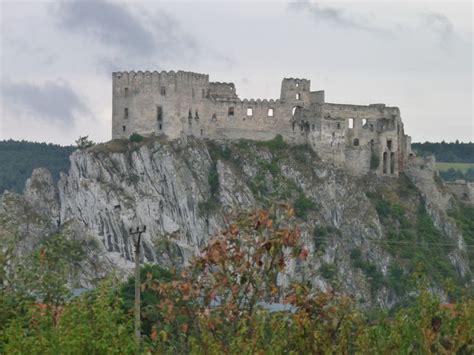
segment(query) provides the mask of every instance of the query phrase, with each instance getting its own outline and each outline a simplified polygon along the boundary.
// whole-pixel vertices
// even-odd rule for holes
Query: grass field
[[[467,171],[470,168],[474,168],[474,163],[454,163],[442,162],[438,162],[437,161],[436,166],[439,171],[445,171],[451,168],[462,171],[463,173]]]

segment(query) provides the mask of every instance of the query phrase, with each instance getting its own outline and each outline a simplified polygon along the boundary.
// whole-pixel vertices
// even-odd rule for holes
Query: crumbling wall
[[[457,180],[454,182],[446,182],[446,185],[450,191],[452,193],[461,201],[467,203],[474,204],[474,182],[468,182],[464,180]]]
[[[404,133],[399,108],[387,107],[383,104],[373,104],[368,106],[325,103],[324,91],[310,91],[310,80],[286,77],[282,82],[280,100],[239,99],[234,83],[209,82],[208,75],[180,71],[172,72],[121,72],[113,74],[113,101],[112,138],[128,137],[135,132],[142,134],[161,134],[171,139],[189,135],[198,137],[214,139],[234,139],[269,140],[280,134],[290,144],[309,144],[322,158],[344,166],[355,174],[364,174],[371,171],[379,175],[396,176],[405,168],[407,156],[411,153],[410,140]]]

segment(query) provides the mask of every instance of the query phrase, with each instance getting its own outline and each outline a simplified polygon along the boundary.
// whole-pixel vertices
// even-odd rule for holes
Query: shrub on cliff
[[[130,141],[135,143],[139,143],[143,141],[144,139],[145,138],[141,135],[137,133],[132,133],[129,138]]]

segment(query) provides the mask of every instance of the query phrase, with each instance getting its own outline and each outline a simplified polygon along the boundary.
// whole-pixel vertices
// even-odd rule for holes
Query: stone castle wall
[[[128,138],[132,133],[166,135],[170,140],[189,135],[212,139],[236,139],[269,140],[279,134],[288,142],[294,144],[309,143],[321,157],[343,165],[355,173],[362,174],[372,170],[381,175],[396,175],[405,168],[407,156],[411,153],[409,137],[405,135],[399,109],[379,104],[366,106],[325,103],[324,91],[310,91],[310,81],[306,79],[286,78],[282,81],[280,99],[270,100],[239,99],[234,83],[209,82],[209,75],[181,71],[171,72],[113,72],[113,111],[112,138]]]
[[[449,190],[461,201],[467,203],[474,204],[474,182],[468,182],[464,180],[458,180],[453,182],[447,182],[445,183]]]

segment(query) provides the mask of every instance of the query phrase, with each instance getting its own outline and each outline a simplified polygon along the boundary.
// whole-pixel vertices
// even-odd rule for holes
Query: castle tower
[[[281,93],[280,100],[286,103],[291,103],[292,106],[303,107],[308,105],[310,101],[310,80],[304,79],[284,78],[282,82],[281,89]]]

